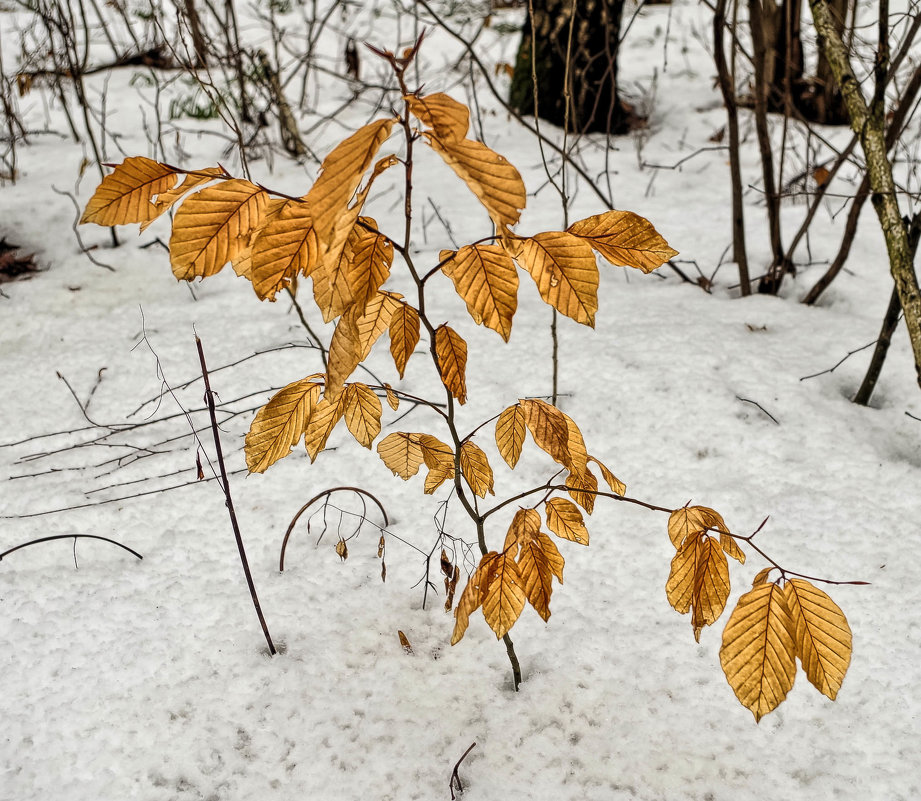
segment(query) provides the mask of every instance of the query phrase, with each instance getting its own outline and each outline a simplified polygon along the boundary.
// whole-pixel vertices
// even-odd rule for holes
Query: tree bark
[[[535,94],[538,117],[575,133],[601,132],[620,135],[629,129],[630,115],[617,92],[617,57],[624,0],[532,0],[523,28],[510,91],[510,106],[522,115],[535,114]],[[536,90],[532,77],[536,73]]]
[[[885,131],[885,111],[883,102],[874,102],[868,106],[852,69],[846,49],[837,29],[827,0],[810,0],[818,38],[818,43],[842,92],[847,108],[852,129],[859,135],[867,166],[873,205],[885,238],[891,271],[904,315],[914,357],[918,382],[921,387],[921,290],[913,267],[908,233],[899,210],[891,164],[888,158]],[[888,53],[887,42],[880,42],[880,54]],[[882,3],[880,13],[887,14],[886,3]]]

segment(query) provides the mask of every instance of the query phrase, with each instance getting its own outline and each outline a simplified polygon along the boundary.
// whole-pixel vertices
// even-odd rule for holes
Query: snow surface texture
[[[786,567],[826,578],[868,580],[872,586],[829,588],[854,629],[854,659],[836,704],[819,695],[800,674],[787,702],[758,725],[734,697],[719,668],[720,622],[694,643],[688,619],[670,610],[663,589],[673,551],[662,514],[602,501],[589,521],[591,547],[563,544],[567,583],[555,591],[549,625],[527,610],[512,633],[526,675],[519,694],[512,693],[506,656],[478,613],[461,645],[448,646],[453,621],[432,594],[422,609],[424,558],[412,547],[388,537],[386,583],[380,583],[376,529],[366,524],[344,563],[334,554],[338,514],[317,549],[320,518],[294,531],[284,574],[277,571],[277,549],[289,520],[306,499],[329,485],[361,485],[386,503],[393,534],[428,552],[437,536],[433,518],[448,492],[423,497],[420,477],[405,484],[341,432],[312,467],[301,449],[264,475],[231,480],[237,511],[269,626],[284,653],[269,659],[251,607],[221,495],[214,482],[41,517],[16,517],[192,480],[195,446],[181,417],[128,439],[142,445],[173,436],[164,456],[85,469],[131,450],[87,447],[29,464],[22,457],[82,441],[83,433],[0,449],[9,476],[56,471],[0,484],[0,550],[39,536],[82,533],[112,537],[143,553],[143,562],[103,542],[66,540],[25,549],[0,562],[2,662],[0,792],[3,801],[128,799],[447,799],[450,770],[472,742],[477,744],[460,767],[465,801],[671,799],[915,799],[921,797],[921,611],[918,571],[921,453],[921,407],[904,330],[898,331],[871,409],[850,404],[870,352],[855,355],[833,372],[802,382],[876,337],[891,285],[880,234],[868,205],[848,266],[816,309],[797,303],[825,265],[804,266],[779,297],[735,298],[733,265],[722,266],[709,296],[663,267],[661,277],[605,267],[595,331],[561,321],[561,407],[581,424],[590,450],[603,458],[637,498],[676,508],[691,499],[719,510],[735,532],[753,531],[770,514],[759,544]],[[116,425],[161,389],[154,357],[142,341],[142,322],[168,381],[177,386],[198,373],[192,328],[201,336],[212,368],[305,337],[286,299],[261,305],[230,271],[190,289],[173,281],[162,247],[140,247],[169,234],[166,220],[139,237],[122,229],[122,246],[112,251],[107,230],[85,227],[81,235],[116,272],[94,266],[81,254],[70,231],[74,210],[52,187],[71,188],[85,154],[67,138],[39,134],[19,152],[21,179],[0,191],[0,232],[36,254],[47,270],[30,281],[4,285],[1,299],[2,444],[87,425],[56,371],[85,399],[105,368],[87,412],[93,420]],[[640,161],[670,165],[701,147],[725,123],[704,42],[710,37],[707,8],[681,3],[642,11],[622,54],[623,80],[650,112],[649,129],[612,145],[583,147],[591,175],[608,168],[616,205],[648,216],[676,249],[711,274],[729,241],[729,185],[725,151],[707,151],[675,170],[639,169]],[[432,316],[451,321],[469,341],[469,404],[461,411],[470,428],[522,397],[550,392],[548,310],[525,282],[510,344],[472,324],[445,279]],[[424,197],[430,193],[461,243],[488,231],[486,217],[447,170],[425,155],[416,173],[418,261],[434,263],[449,240]],[[537,146],[478,83],[479,123],[488,143],[518,166],[532,192],[520,231],[560,228],[560,200],[546,183]],[[277,387],[320,368],[315,351],[288,348],[213,374],[221,401],[258,393],[235,408],[256,407]],[[88,84],[97,98],[108,79],[108,159],[153,154],[143,132],[151,95],[124,70]],[[212,121],[167,120],[166,157],[191,167],[221,162],[239,171]],[[423,48],[420,73],[428,89],[471,98],[467,68],[452,70],[462,51],[435,29]],[[345,32],[393,47],[398,24],[390,7],[352,12],[320,41],[321,53],[335,67]],[[532,444],[515,474],[502,469],[485,433],[500,498],[544,480],[554,468]],[[812,229],[811,256],[819,263],[835,255],[842,225],[841,201],[831,199]],[[252,164],[254,178],[283,190],[306,189],[317,170],[278,160]],[[310,135],[317,154],[376,113],[365,97]],[[752,265],[765,265],[770,250],[757,190],[746,204]],[[494,25],[477,43],[488,64],[512,60],[518,37]],[[399,193],[382,179],[370,209],[385,229],[399,224]],[[422,354],[414,357],[402,388],[435,397],[438,388]],[[230,469],[243,468],[242,441],[249,414],[224,425]],[[753,553],[744,567],[733,564],[730,610],[764,562]],[[341,105],[349,90],[331,79],[314,93],[319,116]],[[582,186],[573,197],[570,220],[602,211],[596,198]],[[19,101],[32,128],[45,126],[45,107],[37,91]],[[747,180],[757,184],[758,163],[750,121],[745,116]],[[16,45],[14,15],[1,12],[7,74]],[[383,342],[369,363],[382,380],[397,380]],[[398,429],[438,432],[437,421],[416,410]],[[447,531],[472,542],[455,502],[448,507]],[[186,408],[201,406],[201,384],[176,392]],[[802,201],[783,206],[790,231],[806,208]],[[97,183],[91,166],[77,189],[84,203]],[[66,131],[58,109],[51,107],[50,128]],[[396,631],[406,632],[414,654],[403,652]],[[501,542],[505,521],[497,521],[489,539]],[[142,479],[139,484],[92,492],[112,483]],[[178,411],[167,395],[157,415]],[[400,20],[404,47],[413,18]],[[826,132],[839,145],[847,132]]]

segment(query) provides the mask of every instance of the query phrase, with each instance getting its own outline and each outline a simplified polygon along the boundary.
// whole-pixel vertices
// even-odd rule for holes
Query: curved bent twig
[[[350,491],[365,496],[374,502],[382,513],[385,527],[389,526],[389,519],[385,509],[379,500],[371,493],[363,489],[351,486],[342,486],[328,489],[316,495],[300,508],[291,521],[286,531],[280,551],[279,569],[280,573],[284,571],[284,563],[287,544],[295,526],[301,515],[311,506],[321,498],[331,496],[334,492],[341,491]]]
[[[60,535],[53,535],[40,538],[18,545],[0,554],[0,562],[6,556],[16,551],[29,546],[53,540],[87,538],[105,541],[117,546],[129,552],[140,560],[142,560],[143,556],[129,547],[119,542],[109,538],[97,535],[83,534],[64,534]]]

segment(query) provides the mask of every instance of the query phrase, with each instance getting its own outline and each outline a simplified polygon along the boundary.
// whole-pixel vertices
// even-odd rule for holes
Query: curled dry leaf
[[[514,469],[519,459],[527,431],[526,414],[525,409],[518,403],[505,409],[500,415],[496,424],[495,437],[498,451],[510,468]]]
[[[786,604],[784,591],[774,583],[759,585],[741,597],[723,632],[720,660],[727,679],[739,701],[752,712],[757,722],[781,703],[793,685],[795,677],[795,659],[794,624]]]
[[[435,348],[442,382],[462,406],[466,402],[466,394],[465,371],[467,355],[467,344],[460,335],[447,325],[440,325],[435,332]]]
[[[413,655],[413,649],[408,639],[402,630],[398,630],[398,636],[402,647],[405,652],[410,655]]]
[[[672,561],[670,574],[666,586],[666,593],[670,604],[682,615],[693,609],[692,622],[695,640],[699,641],[700,630],[716,621],[723,611],[730,592],[730,583],[727,559],[716,540],[704,534],[696,533],[686,538]]]
[[[304,433],[323,386],[314,380],[318,376],[311,376],[288,385],[281,390],[255,415],[245,439],[245,455],[249,473],[261,473],[277,461],[286,456]]]
[[[173,169],[157,162],[143,157],[129,157],[104,178],[88,202],[80,219],[80,224],[93,223],[104,226],[110,226],[149,221],[160,214],[152,201],[153,197],[169,191],[175,185],[177,174]]]
[[[811,684],[830,699],[835,700],[850,663],[852,647],[852,634],[845,615],[826,593],[805,580],[794,578],[787,582],[784,589],[784,595],[792,620],[796,653]]]
[[[349,556],[348,549],[346,541],[343,539],[339,539],[335,547],[335,551],[342,561],[345,561]]]
[[[395,411],[399,409],[399,397],[388,383],[384,383],[387,401],[391,409]]]
[[[460,465],[462,474],[475,495],[485,499],[487,494],[495,494],[493,488],[494,484],[493,473],[485,453],[473,441],[467,441],[462,444],[460,451]]]
[[[582,515],[574,503],[565,499],[557,498],[551,498],[545,502],[545,512],[548,526],[552,533],[564,539],[583,545],[589,545],[589,534],[584,524]]]
[[[170,258],[173,272],[177,279],[190,281],[197,277],[201,278],[213,275],[249,245],[249,234],[259,223],[265,213],[269,198],[266,191],[248,181],[236,179],[205,188],[184,202],[175,215],[170,243]]]
[[[494,330],[508,342],[517,305],[518,277],[514,262],[500,245],[471,245],[463,247],[450,257],[451,251],[441,251],[442,270],[452,281],[458,294],[465,302],[468,312],[476,323]]]
[[[656,230],[648,220],[632,212],[613,210],[575,222],[566,230],[585,240],[606,259],[613,264],[637,268],[646,273],[651,272],[678,254]]]
[[[582,239],[567,232],[545,232],[521,240],[516,258],[520,265],[527,270],[535,282],[542,299],[561,313],[582,324],[594,327],[594,315],[598,308],[597,293],[599,282],[598,268],[591,247]]]
[[[622,496],[626,494],[626,485],[615,476],[611,472],[600,460],[592,456],[588,456],[588,460],[598,466],[604,480],[608,485],[612,492]]]

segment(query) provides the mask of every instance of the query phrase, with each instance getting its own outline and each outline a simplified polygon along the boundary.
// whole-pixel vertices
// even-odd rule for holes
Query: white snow
[[[190,289],[172,279],[165,250],[168,220],[137,236],[135,226],[118,230],[122,245],[112,250],[108,230],[84,225],[80,235],[112,272],[91,264],[71,234],[75,208],[56,188],[72,192],[86,152],[68,138],[59,107],[40,89],[18,100],[30,129],[51,128],[19,149],[19,181],[0,190],[0,233],[36,256],[44,271],[30,280],[2,285],[0,459],[10,480],[0,483],[0,551],[45,535],[93,534],[118,540],[143,554],[143,562],[104,542],[64,540],[26,548],[0,561],[0,799],[129,799],[447,799],[450,772],[471,743],[477,744],[459,767],[465,801],[673,799],[915,799],[921,796],[921,592],[915,560],[921,548],[921,421],[921,402],[905,330],[899,327],[870,409],[850,404],[871,350],[807,381],[876,337],[891,288],[883,241],[869,203],[847,266],[816,308],[797,303],[838,250],[845,200],[829,198],[810,233],[811,259],[778,297],[737,298],[735,265],[722,264],[710,295],[663,267],[656,276],[604,266],[596,330],[560,321],[560,406],[580,424],[590,451],[606,461],[633,497],[675,509],[690,500],[718,509],[734,532],[751,533],[770,515],[756,542],[785,568],[824,578],[871,583],[826,588],[847,615],[855,638],[852,664],[836,704],[817,693],[800,673],[787,701],[758,725],[736,700],[719,667],[721,620],[694,642],[688,619],[671,610],[663,592],[672,554],[664,514],[600,500],[589,524],[591,547],[562,543],[566,581],[554,593],[548,625],[528,609],[511,632],[526,675],[519,694],[512,692],[506,654],[477,612],[464,640],[452,649],[435,553],[428,603],[422,609],[425,556],[439,538],[434,518],[449,489],[424,497],[419,476],[405,484],[340,430],[312,467],[301,448],[264,474],[230,482],[263,611],[282,653],[270,659],[250,602],[221,493],[215,482],[195,483],[195,445],[182,416],[128,433],[120,440],[165,453],[132,461],[130,448],[74,447],[100,430],[38,438],[88,425],[57,371],[84,401],[104,369],[86,414],[112,427],[179,411],[171,396],[128,417],[161,389],[154,355],[184,408],[201,408],[202,384],[178,387],[199,373],[193,334],[201,336],[219,399],[252,410],[281,386],[321,368],[316,352],[304,347],[270,352],[222,371],[217,367],[306,337],[286,299],[261,305],[230,269]],[[709,149],[672,171],[639,167],[641,163],[672,164],[702,147],[725,121],[708,53],[709,11],[685,2],[642,10],[620,58],[626,87],[655,89],[648,130],[615,140],[608,156],[614,203],[648,217],[675,248],[710,276],[730,241],[727,152]],[[469,342],[467,431],[522,397],[550,393],[550,313],[524,275],[510,344],[473,324],[445,278],[429,313],[457,328]],[[92,97],[108,96],[107,159],[154,155],[191,168],[221,163],[239,173],[217,121],[165,120],[167,152],[154,154],[144,132],[152,91],[131,85],[131,69],[87,79]],[[433,266],[450,241],[426,199],[430,195],[460,244],[489,232],[487,217],[452,174],[423,153],[416,171],[417,262]],[[354,518],[329,510],[329,529],[318,546],[320,516],[294,530],[283,574],[277,571],[278,548],[291,517],[311,496],[337,484],[360,486],[379,498],[390,514],[386,583],[381,583],[377,529],[366,523],[342,563],[334,551],[337,528],[348,536]],[[561,228],[559,196],[547,185],[536,141],[509,119],[479,80],[476,92],[486,142],[517,165],[532,193],[520,232]],[[436,28],[423,44],[420,72],[428,90],[473,97],[459,45]],[[323,33],[320,52],[334,68],[347,30],[384,48],[397,46],[394,6],[352,10]],[[487,426],[477,438],[496,470],[497,501],[545,480],[555,468],[531,442],[514,474],[500,464]],[[410,393],[441,397],[425,353],[416,353],[401,384],[383,341],[368,360],[375,374]],[[379,115],[370,92],[310,135],[309,146],[321,156],[348,131]],[[284,191],[306,191],[318,165],[298,166],[278,155],[250,164],[254,179]],[[770,255],[763,207],[754,188],[746,199],[750,259],[758,271]],[[369,210],[385,230],[400,231],[400,178],[376,185]],[[492,26],[476,44],[487,65],[513,60],[518,37]],[[300,120],[305,128],[349,97],[345,84],[325,76],[311,90],[320,107]],[[222,426],[230,470],[241,471],[248,411]],[[22,14],[0,9],[5,67],[12,74]],[[731,608],[766,562],[749,550],[745,566],[733,563]],[[760,175],[751,120],[743,111],[746,180],[757,187]],[[435,416],[418,411],[386,429],[445,434]],[[444,524],[449,534],[471,544],[476,537],[453,498]],[[597,197],[579,185],[569,219],[603,211]],[[185,483],[183,488],[45,515],[30,515]],[[790,238],[807,206],[802,199],[784,203],[785,236]],[[606,166],[602,141],[582,147],[592,175]],[[75,190],[82,205],[98,183],[91,164]],[[409,11],[400,18],[401,48],[410,42],[414,21]],[[514,504],[487,534],[499,544]],[[828,130],[831,141],[847,142],[847,131]],[[403,652],[397,630],[407,635],[414,653]],[[285,23],[297,32],[301,6]],[[369,79],[378,68],[362,54]],[[249,16],[247,36],[261,35]]]

